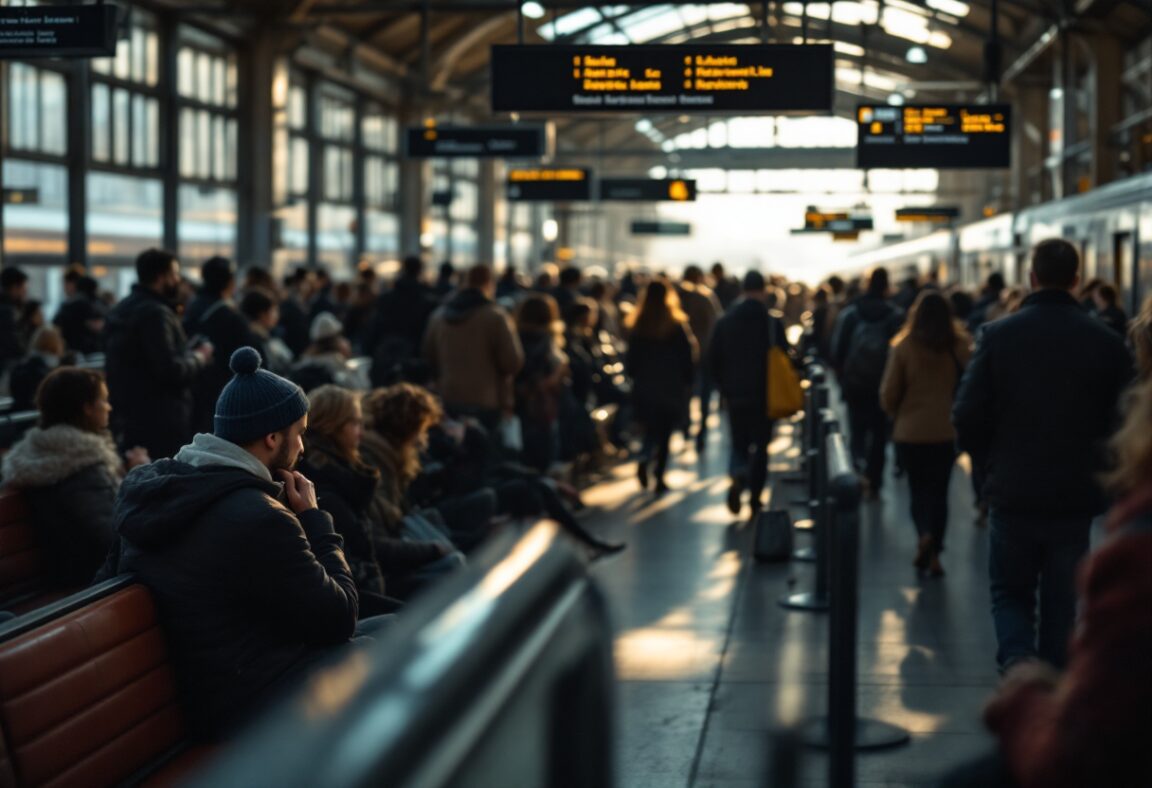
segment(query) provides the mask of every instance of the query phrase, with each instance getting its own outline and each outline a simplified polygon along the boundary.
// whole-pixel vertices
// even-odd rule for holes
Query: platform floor
[[[769,732],[777,722],[822,714],[825,709],[827,614],[787,611],[776,604],[793,578],[796,591],[812,588],[812,564],[762,565],[750,560],[750,528],[727,511],[726,443],[721,429],[712,429],[703,458],[689,447],[677,454],[667,479],[673,490],[657,501],[640,490],[630,463],[584,494],[598,531],[630,542],[624,554],[593,566],[593,573],[608,596],[615,623],[619,718],[618,785],[622,788],[672,788],[683,786],[746,788],[763,785]],[[865,505],[861,536],[858,695],[859,712],[900,725],[912,732],[910,745],[857,756],[858,786],[930,786],[952,766],[987,751],[992,742],[981,726],[980,709],[997,682],[986,576],[986,530],[974,526],[971,490],[966,469],[958,465],[953,477],[944,579],[920,578],[911,564],[916,539],[907,512],[907,482],[889,478],[880,502]],[[771,448],[774,479],[795,462],[790,425],[782,425]],[[827,786],[825,757],[820,750],[803,750],[800,785]],[[806,490],[802,485],[774,483],[769,507],[783,506]],[[793,517],[807,517],[805,510],[793,508]]]

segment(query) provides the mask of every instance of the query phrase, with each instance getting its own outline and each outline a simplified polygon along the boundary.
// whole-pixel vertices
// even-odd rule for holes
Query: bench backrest
[[[17,489],[9,488],[0,491],[0,610],[4,607],[3,602],[38,591],[43,575],[42,555],[37,542],[30,509],[26,497]]]
[[[120,578],[68,598],[42,612],[16,620],[0,630],[0,786],[95,787],[117,785],[176,747],[184,738],[184,723],[177,702],[177,691],[153,597],[145,587]]]

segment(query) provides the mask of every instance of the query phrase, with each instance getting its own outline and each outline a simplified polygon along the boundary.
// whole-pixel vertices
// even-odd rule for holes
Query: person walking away
[[[958,392],[952,416],[960,447],[985,468],[983,493],[990,506],[989,568],[993,618],[998,642],[997,661],[1002,671],[1018,662],[1038,658],[1062,668],[1075,613],[1074,568],[1088,550],[1091,519],[1104,510],[1106,501],[1096,479],[1104,464],[1103,444],[1115,426],[1119,395],[1132,378],[1132,361],[1118,335],[1080,307],[1073,295],[1078,280],[1079,254],[1068,241],[1054,239],[1041,242],[1032,251],[1030,276],[1034,291],[1025,298],[1019,311],[984,327]]]
[[[893,419],[893,439],[908,476],[911,516],[919,539],[914,565],[918,569],[940,577],[945,573],[939,557],[943,550],[948,514],[949,483],[955,459],[955,433],[950,420],[954,393],[970,355],[970,339],[954,318],[948,301],[936,291],[923,291],[914,303],[903,328],[895,337],[882,380],[880,393],[883,410]]]
[[[891,341],[903,322],[903,313],[887,301],[889,279],[887,269],[880,267],[871,272],[863,295],[841,311],[834,330],[832,345],[832,361],[848,411],[850,449],[857,468],[864,473],[866,483],[865,498],[874,501],[880,494],[883,481],[889,427],[887,417],[880,405],[879,388],[887,361]]]
[[[236,349],[249,344],[250,334],[248,323],[233,301],[235,286],[235,268],[230,260],[217,256],[209,259],[201,267],[202,286],[183,317],[183,327],[188,337],[205,337],[213,347],[213,358],[203,374],[199,375],[193,388],[194,404],[193,427],[196,432],[211,432],[216,400],[232,375],[226,363]]]
[[[431,287],[424,283],[424,262],[419,256],[411,255],[403,260],[400,273],[392,287],[378,296],[373,321],[364,343],[363,352],[373,359],[372,380],[375,385],[387,385],[402,377],[420,357],[423,338],[430,318],[439,305],[437,298]]]
[[[112,408],[112,430],[121,450],[142,445],[152,458],[171,457],[192,435],[193,385],[213,358],[213,346],[206,341],[190,349],[186,335],[172,305],[180,286],[180,264],[174,253],[150,248],[139,255],[136,262],[138,281],[127,296],[110,313],[106,326],[106,374]]]
[[[624,367],[632,380],[632,396],[636,417],[644,426],[644,444],[636,470],[642,488],[648,488],[650,463],[655,480],[655,494],[660,495],[668,490],[665,480],[671,434],[682,418],[695,376],[698,348],[674,288],[664,279],[655,279],[641,291],[637,307],[627,318],[628,346]]]
[[[691,265],[685,269],[678,291],[682,306],[699,348],[707,348],[716,322],[722,313],[720,303],[711,289],[707,287],[703,270],[699,266]],[[697,369],[696,391],[699,399],[700,423],[694,439],[698,455],[704,447],[713,386],[706,364],[700,364]]]
[[[122,481],[114,517],[120,544],[101,574],[132,573],[152,591],[169,644],[185,712],[194,739],[215,741],[227,738],[305,676],[309,669],[339,653],[357,631],[358,593],[330,515],[319,508],[313,483],[294,469],[303,451],[302,436],[308,425],[308,400],[298,385],[260,369],[260,355],[249,346],[236,351],[229,364],[235,374],[217,401],[213,434],[199,434],[173,457],[134,469]]]
[[[718,389],[727,402],[731,440],[729,471],[731,482],[727,498],[728,509],[735,515],[741,513],[743,492],[748,490],[753,520],[762,508],[762,493],[767,480],[768,449],[774,423],[768,418],[767,395],[767,357],[772,346],[791,352],[782,322],[768,311],[766,281],[761,273],[753,270],[746,274],[742,283],[743,295],[716,324],[707,354],[710,373]]]
[[[502,417],[514,414],[513,379],[524,363],[524,355],[512,321],[507,312],[493,301],[494,279],[492,269],[486,265],[475,265],[467,271],[464,286],[432,316],[424,337],[423,351],[447,410],[455,415],[472,415],[490,432],[495,431]]]

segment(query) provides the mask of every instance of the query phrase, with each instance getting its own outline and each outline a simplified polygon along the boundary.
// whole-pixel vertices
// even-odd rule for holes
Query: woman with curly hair
[[[380,481],[375,493],[373,507],[375,516],[372,523],[379,561],[390,581],[395,580],[395,592],[404,598],[434,577],[463,564],[463,558],[446,532],[424,512],[415,512],[408,502],[407,489],[422,471],[420,453],[427,443],[428,430],[442,419],[443,412],[437,399],[423,388],[409,383],[400,383],[372,391],[364,397],[365,430],[361,442],[364,460],[379,471]]]

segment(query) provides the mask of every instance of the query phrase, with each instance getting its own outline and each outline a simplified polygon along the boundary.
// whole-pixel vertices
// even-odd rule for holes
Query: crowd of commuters
[[[1120,632],[1111,617],[1148,597],[1147,589],[1116,588],[1102,566],[1135,571],[1122,547],[1147,542],[1148,385],[1133,402],[1121,431],[1123,390],[1152,371],[1152,298],[1131,322],[1106,282],[1079,287],[1079,259],[1071,244],[1051,240],[1034,249],[1028,293],[992,274],[978,294],[909,276],[894,288],[886,269],[847,282],[835,276],[815,290],[752,270],[737,280],[720,266],[686,268],[680,279],[631,271],[615,281],[545,264],[534,280],[479,264],[460,272],[446,263],[429,282],[421,258],[409,257],[387,285],[366,268],[354,283],[332,282],[324,271],[300,268],[277,283],[267,271],[212,258],[199,267],[199,289],[191,289],[174,254],[152,249],[137,259],[137,283],[120,303],[107,304],[82,269],[65,272],[66,301],[49,325],[27,296],[28,277],[13,267],[0,272],[0,361],[14,397],[39,410],[39,422],[3,458],[3,481],[26,491],[54,582],[72,588],[121,571],[133,571],[157,593],[198,734],[218,738],[242,722],[238,709],[251,709],[372,630],[413,596],[455,570],[493,533],[521,519],[548,516],[596,557],[624,549],[591,534],[580,520],[572,463],[632,457],[639,488],[665,495],[675,433],[704,454],[713,391],[726,411],[730,512],[755,517],[763,507],[774,422],[768,417],[768,352],[820,358],[834,372],[847,412],[849,446],[871,500],[883,495],[888,444],[894,444],[896,475],[906,475],[917,570],[943,577],[950,481],[959,451],[968,452],[975,492],[989,524],[991,590],[1000,669],[1014,682],[990,708],[989,722],[1005,739],[1003,754],[1045,774],[1038,753],[1059,744],[1076,696],[1100,685],[1103,655],[1079,635],[1067,653],[1077,597],[1073,572],[1088,552],[1090,522],[1109,505],[1098,475],[1113,466],[1109,490],[1123,499],[1109,517],[1110,547],[1089,562],[1080,593],[1096,596],[1095,624],[1118,641],[1149,636],[1147,622]],[[1025,705],[1053,718],[1051,738],[1020,740],[1013,719]],[[104,373],[72,364],[103,352]],[[1105,444],[1114,433],[1118,463],[1110,466]]]

